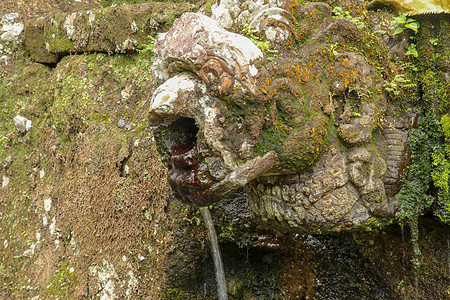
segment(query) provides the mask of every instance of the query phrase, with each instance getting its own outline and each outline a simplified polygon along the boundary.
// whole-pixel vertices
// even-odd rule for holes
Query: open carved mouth
[[[277,156],[275,152],[271,151],[262,157],[257,157],[234,168],[227,167],[221,155],[215,153],[204,141],[203,133],[197,126],[193,118],[181,117],[166,126],[162,125],[154,129],[155,137],[159,144],[158,148],[163,157],[165,162],[169,169],[168,180],[175,197],[184,203],[195,206],[206,206],[212,203],[230,195],[239,188],[243,187],[250,181],[260,176],[277,164]]]
[[[170,170],[168,176],[168,180],[176,198],[180,199],[184,202],[191,204],[201,205],[206,204],[211,202],[210,195],[206,192],[213,184],[213,180],[207,169],[199,152],[197,144],[197,135],[199,130],[195,123],[195,120],[191,118],[180,118],[171,124],[167,129],[169,136],[166,140],[166,146],[170,161]]]

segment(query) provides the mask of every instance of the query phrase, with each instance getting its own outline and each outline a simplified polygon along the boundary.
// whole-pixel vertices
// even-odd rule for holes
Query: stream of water
[[[206,207],[200,207],[199,209],[202,215],[208,230],[211,247],[212,254],[216,273],[216,278],[218,291],[218,296],[219,300],[228,300],[227,292],[225,276],[220,251],[218,245],[217,235],[216,234],[211,216],[209,209]]]
[[[446,227],[447,237],[447,247],[448,251],[447,252],[448,268],[448,276],[450,279],[450,237],[448,227]]]

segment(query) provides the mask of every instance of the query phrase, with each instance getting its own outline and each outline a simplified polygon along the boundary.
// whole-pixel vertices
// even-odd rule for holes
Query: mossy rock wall
[[[66,56],[54,70],[34,63],[17,66],[18,77],[4,80],[1,91],[2,103],[2,137],[1,161],[11,161],[1,170],[3,187],[0,191],[2,256],[0,264],[3,285],[0,292],[1,299],[24,299],[40,295],[47,299],[61,297],[65,299],[82,298],[107,295],[116,297],[137,296],[156,297],[164,280],[163,270],[167,253],[171,246],[171,235],[165,210],[167,193],[165,173],[145,125],[143,115],[146,110],[146,96],[152,89],[152,77],[149,72],[149,60],[144,57],[109,57],[102,54]],[[12,119],[18,113],[32,120],[32,129],[24,135],[16,131]]]

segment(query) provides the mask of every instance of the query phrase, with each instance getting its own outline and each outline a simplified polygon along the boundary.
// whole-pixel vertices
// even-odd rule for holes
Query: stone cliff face
[[[0,92],[0,299],[94,299],[212,299],[215,294],[212,260],[209,253],[204,225],[195,206],[210,205],[220,237],[229,295],[235,299],[341,299],[345,298],[392,299],[440,299],[448,296],[448,247],[450,147],[449,112],[450,48],[448,15],[426,15],[394,19],[392,13],[365,9],[364,1],[277,1],[153,3],[107,7],[107,1],[87,2],[75,11],[59,9],[37,19],[24,20],[23,15],[9,14],[2,18],[2,80]],[[373,1],[372,7],[378,8],[384,1]]]

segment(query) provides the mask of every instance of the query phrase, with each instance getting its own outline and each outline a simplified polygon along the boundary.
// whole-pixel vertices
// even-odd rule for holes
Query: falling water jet
[[[407,256],[405,247],[406,248],[404,228],[404,224],[402,223],[400,224],[401,232],[401,242],[402,256],[402,260],[406,260],[406,256]],[[402,265],[403,274],[406,274],[405,265],[403,262]]]
[[[208,230],[211,247],[211,250],[214,262],[218,292],[218,296],[219,300],[228,300],[227,292],[225,276],[220,251],[218,246],[218,242],[216,233],[214,227],[210,212],[208,207],[200,207],[199,209],[202,215]]]
[[[410,223],[411,239],[413,251],[412,256],[413,256],[412,261],[414,277],[414,281],[415,285],[414,284],[415,292],[415,299],[419,299],[419,282],[418,273],[421,266],[421,261],[420,259],[421,253],[419,245],[419,230],[418,217],[410,219]]]
[[[447,238],[447,247],[448,251],[447,252],[448,268],[448,276],[450,279],[450,236],[448,228],[446,228]]]

